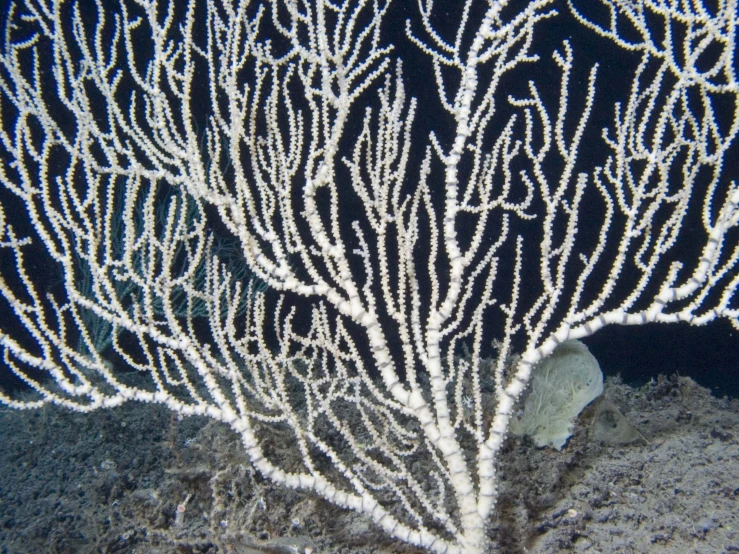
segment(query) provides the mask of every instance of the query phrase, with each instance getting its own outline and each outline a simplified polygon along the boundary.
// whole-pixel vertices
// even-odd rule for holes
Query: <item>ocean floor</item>
[[[117,409],[84,415],[53,408],[21,413],[0,407],[0,554],[140,553],[144,554],[253,553],[378,554],[423,552],[387,538],[364,517],[337,508],[313,496],[271,485],[252,471],[237,436],[219,424],[198,417],[179,421],[161,407],[132,404]],[[686,377],[662,378],[636,390],[610,378],[604,391],[608,404],[594,404],[581,414],[576,432],[561,452],[536,446],[527,438],[511,437],[506,445],[500,469],[502,478],[497,514],[489,529],[503,554],[584,552],[591,553],[739,553],[739,400],[718,399]]]

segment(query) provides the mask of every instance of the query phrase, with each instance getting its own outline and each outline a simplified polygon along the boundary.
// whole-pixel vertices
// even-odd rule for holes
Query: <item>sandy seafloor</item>
[[[1,554],[106,553],[186,554],[191,553],[421,553],[419,549],[388,540],[365,517],[339,509],[310,495],[271,485],[252,472],[237,437],[223,426],[198,417],[177,422],[168,411],[159,407],[130,404],[118,409],[85,415],[53,408],[23,413],[0,408],[0,550]],[[502,553],[714,553],[739,552],[739,401],[715,398],[688,378],[676,377],[652,382],[637,390],[610,378],[604,394],[644,437],[626,445],[603,442],[593,406],[581,414],[576,433],[561,452],[535,446],[529,439],[509,438],[500,469],[503,478],[497,513],[490,530]],[[186,503],[181,519],[175,518],[176,505]]]

